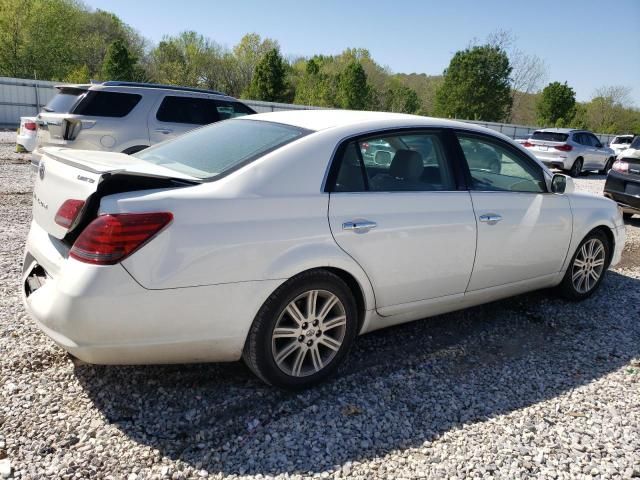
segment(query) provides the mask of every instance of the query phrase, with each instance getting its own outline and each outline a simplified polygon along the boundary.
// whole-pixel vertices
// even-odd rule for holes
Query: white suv
[[[601,173],[607,173],[615,160],[615,152],[610,148],[604,146],[596,136],[590,131],[556,128],[536,130],[528,140],[524,141],[521,145],[530,151],[539,160],[549,167],[558,168],[569,172],[571,176],[576,177],[585,171],[597,170]]]
[[[234,117],[256,113],[251,108],[235,99],[219,92],[185,87],[129,82],[108,81],[96,84],[66,85],[56,86],[59,92],[43,109],[35,119],[38,127],[37,147],[33,154],[33,162],[38,163],[42,153],[42,148],[51,146],[90,150],[98,150],[131,154],[161,141],[176,137],[199,126]]]

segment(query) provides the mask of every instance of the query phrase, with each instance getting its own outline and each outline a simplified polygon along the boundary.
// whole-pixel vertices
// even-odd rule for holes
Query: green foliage
[[[244,96],[248,98],[259,100],[281,102],[286,101],[286,66],[277,48],[273,48],[263,56],[256,66],[254,74],[251,83]]]
[[[363,110],[367,108],[370,100],[370,88],[367,82],[367,77],[363,67],[359,62],[353,59],[338,76],[337,89],[337,101],[339,106],[344,109]]]
[[[473,47],[465,50],[456,52],[444,74],[444,82],[437,91],[436,98],[435,112],[437,116],[488,121],[500,121],[508,116],[512,103],[509,77],[511,69],[507,55],[498,47],[486,45]]]
[[[387,111],[413,114],[418,112],[420,108],[420,101],[415,90],[403,85],[397,80],[391,82],[386,90],[383,109]]]
[[[90,74],[88,66],[86,64],[71,71],[62,81],[69,83],[84,84],[89,83],[90,79]]]
[[[123,40],[118,39],[111,44],[107,50],[102,68],[102,79],[107,80],[135,81],[135,66],[137,59],[132,56]]]
[[[538,124],[542,126],[548,126],[565,127],[569,125],[575,115],[575,109],[576,103],[574,90],[566,83],[552,82],[543,89],[539,100],[536,106]]]

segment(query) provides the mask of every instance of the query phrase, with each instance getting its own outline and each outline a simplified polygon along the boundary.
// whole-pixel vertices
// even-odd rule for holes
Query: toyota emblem
[[[45,165],[43,161],[41,161],[39,165],[38,171],[40,180],[43,180],[45,175]]]

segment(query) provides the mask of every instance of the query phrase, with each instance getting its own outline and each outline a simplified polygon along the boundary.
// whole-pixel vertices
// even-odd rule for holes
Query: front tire
[[[582,158],[577,158],[574,162],[570,170],[569,169],[569,174],[570,176],[575,178],[580,176],[582,172],[583,162]]]
[[[614,158],[612,157],[608,159],[603,169],[604,170],[600,170],[599,174],[607,175],[613,164],[614,160]]]
[[[332,375],[345,358],[357,334],[358,321],[356,304],[352,292],[344,281],[334,274],[323,270],[310,270],[290,279],[277,289],[267,300],[258,313],[250,330],[243,353],[243,358],[248,367],[261,379],[267,383],[284,389],[299,390],[320,382]]]
[[[601,230],[595,230],[588,234],[578,247],[571,260],[561,284],[557,288],[559,294],[567,300],[578,301],[588,298],[596,291],[603,279],[611,259],[611,246],[608,238]]]

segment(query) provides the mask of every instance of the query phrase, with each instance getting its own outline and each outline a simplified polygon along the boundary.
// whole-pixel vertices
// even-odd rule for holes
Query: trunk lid
[[[166,180],[181,182],[181,186],[198,183],[198,179],[124,154],[92,151],[85,151],[50,147],[44,149],[35,180],[33,195],[33,217],[35,222],[51,235],[62,240],[79,222],[75,222],[69,229],[55,222],[56,214],[66,200],[80,200],[86,202],[78,217],[78,219],[95,212],[89,212],[91,204],[90,200],[107,180],[126,177],[127,181],[122,183],[123,187],[111,186],[108,193],[175,186]],[[133,181],[131,177],[136,178],[140,181]]]

